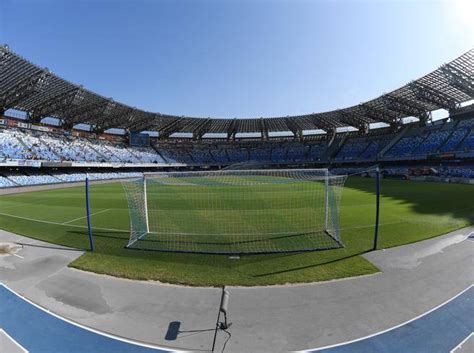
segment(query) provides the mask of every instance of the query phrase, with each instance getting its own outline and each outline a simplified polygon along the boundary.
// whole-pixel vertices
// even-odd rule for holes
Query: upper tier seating
[[[214,149],[210,150],[213,160],[219,164],[225,164],[229,163],[229,161],[226,150],[223,148],[216,148],[218,149]]]
[[[403,137],[393,146],[390,149],[384,156],[391,157],[403,157],[412,156],[414,150],[425,138],[419,135],[418,135],[409,136]]]
[[[449,137],[446,143],[441,147],[440,151],[443,152],[456,151],[460,143],[466,136],[469,132],[469,129],[464,128],[460,128],[455,130],[454,130]]]
[[[459,151],[460,150],[473,150],[474,148],[474,129],[470,131],[470,132],[464,139],[460,145]]]
[[[369,143],[366,138],[351,138],[353,139],[348,139],[341,149],[339,151],[335,159],[338,160],[353,159],[357,159],[365,150],[368,146]]]
[[[425,139],[418,147],[415,151],[415,154],[427,154],[437,152],[445,140],[449,137],[450,131],[434,131],[429,134]]]
[[[365,150],[363,151],[359,157],[359,159],[373,159],[377,157],[380,152],[384,149],[393,138],[393,136],[389,135],[383,135],[381,136],[375,136],[369,139],[369,144]]]
[[[6,159],[32,159],[52,161],[103,162],[134,163],[165,163],[165,160],[155,151],[151,147],[145,148],[131,148],[122,143],[114,143],[103,140],[93,140],[80,137],[73,137],[69,135],[62,135],[33,131],[13,129],[2,129],[0,132],[0,152]]]
[[[190,164],[194,163],[193,159],[191,159],[191,157],[188,151],[180,147],[174,146],[165,146],[159,148],[159,153],[160,151],[161,156],[163,156],[167,163],[183,163]]]
[[[276,163],[281,162],[287,161],[287,157],[288,149],[287,147],[283,145],[283,146],[273,148],[271,151],[271,161]]]
[[[311,144],[307,155],[307,160],[310,161],[316,161],[320,160],[320,159],[326,150],[327,148],[327,144],[328,143],[323,142],[319,143]]]
[[[272,160],[271,157],[271,148],[251,148],[249,151],[249,160],[252,162],[256,161],[257,162],[268,162]]]
[[[34,154],[22,144],[19,136],[23,136],[23,133],[17,130],[0,130],[0,150],[4,156],[8,159],[34,159]]]
[[[287,156],[287,161],[292,162],[300,162],[305,161],[307,157],[306,157],[309,150],[309,146],[305,145],[297,144],[293,143],[288,147]]]
[[[248,150],[244,148],[234,147],[236,148],[228,148],[227,150],[227,154],[231,163],[239,163],[244,161],[248,161]]]
[[[441,121],[422,127],[411,125],[403,130],[404,135],[399,140],[397,134],[389,133],[385,134],[386,130],[379,130],[380,135],[355,136],[347,137],[341,148],[337,149],[344,136],[337,136],[329,149],[327,140],[314,141],[310,140],[287,140],[280,142],[273,140],[266,141],[204,142],[194,141],[158,142],[152,147],[143,148],[129,147],[124,141],[114,142],[108,140],[73,136],[65,132],[60,134],[33,130],[10,128],[0,128],[0,160],[32,160],[144,164],[142,163],[160,164],[181,163],[193,165],[220,165],[251,162],[266,164],[301,163],[319,162],[329,159],[339,162],[362,160],[374,161],[378,158],[401,159],[416,157],[420,160],[430,154],[441,152],[462,152],[463,156],[474,153],[474,117],[461,120]],[[394,140],[398,141],[386,151],[388,145]]]

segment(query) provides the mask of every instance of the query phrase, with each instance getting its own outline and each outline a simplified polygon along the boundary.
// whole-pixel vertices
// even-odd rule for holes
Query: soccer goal
[[[217,254],[254,254],[310,251],[339,248],[343,246],[340,236],[339,221],[340,200],[346,176],[331,175],[327,169],[291,169],[287,170],[234,170],[187,172],[168,172],[144,174],[143,178],[124,181],[123,186],[127,197],[130,220],[130,236],[127,248],[149,250]]]

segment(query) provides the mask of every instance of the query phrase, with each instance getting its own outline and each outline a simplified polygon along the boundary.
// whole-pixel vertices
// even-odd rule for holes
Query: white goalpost
[[[122,182],[127,198],[130,221],[130,236],[127,248],[162,251],[219,254],[259,254],[321,250],[342,247],[339,226],[339,212],[341,195],[346,176],[333,175],[326,169],[284,169],[272,170],[258,169],[252,170],[236,170],[145,173],[143,177]]]
[[[147,183],[145,175],[143,177],[143,185],[144,211],[145,220],[146,228],[146,232],[149,233],[150,231],[149,223],[148,208],[147,191],[147,187],[146,183]]]

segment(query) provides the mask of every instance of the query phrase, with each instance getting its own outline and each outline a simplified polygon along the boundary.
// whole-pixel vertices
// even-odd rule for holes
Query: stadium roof
[[[187,117],[150,112],[135,108],[102,96],[61,78],[47,69],[37,66],[18,55],[5,46],[0,46],[0,106],[1,110],[15,109],[27,112],[32,120],[37,122],[46,117],[58,118],[67,129],[79,123],[91,124],[98,132],[111,128],[122,128],[134,131],[158,131],[160,137],[166,138],[175,133],[192,133],[194,138],[200,138],[207,133],[226,133],[229,139],[239,133],[261,133],[261,137],[267,137],[270,132],[291,132],[296,136],[301,136],[303,131],[318,130],[332,131],[340,127],[365,127],[369,124],[382,122],[392,125],[400,123],[401,119],[412,116],[424,120],[428,118],[430,111],[439,109],[454,110],[463,102],[474,99],[474,48],[449,63],[426,75],[398,89],[374,99],[354,106],[332,111],[296,116],[243,119],[223,119]]]

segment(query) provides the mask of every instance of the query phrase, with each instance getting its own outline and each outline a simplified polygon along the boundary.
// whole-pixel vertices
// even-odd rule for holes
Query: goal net
[[[130,236],[127,247],[137,249],[177,252],[224,254],[252,254],[308,251],[338,248],[343,246],[340,236],[339,223],[339,213],[341,194],[346,177],[329,173],[327,169],[294,169],[290,170],[236,170],[185,172],[168,172],[144,174],[143,178],[124,181],[123,186],[127,197],[130,220]]]

